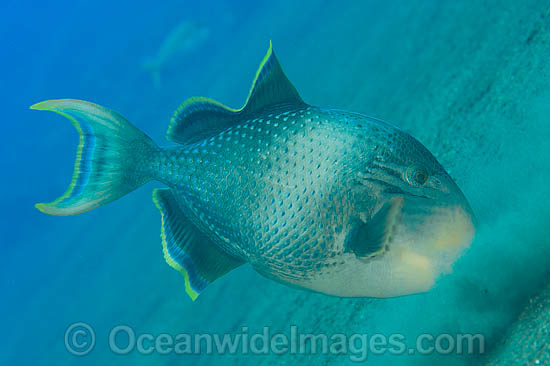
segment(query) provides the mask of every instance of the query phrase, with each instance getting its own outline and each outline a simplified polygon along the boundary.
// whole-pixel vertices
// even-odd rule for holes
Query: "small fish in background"
[[[159,88],[161,81],[161,73],[163,68],[169,63],[191,52],[207,40],[210,35],[210,29],[204,24],[197,21],[187,20],[180,23],[172,29],[163,41],[155,55],[144,62],[143,68],[151,73],[155,88]]]
[[[53,111],[67,117],[81,134],[72,183],[64,195],[50,203],[35,206],[42,212],[54,215],[75,215],[114,201],[151,180],[162,182],[168,187],[154,190],[153,199],[161,214],[161,234],[164,256],[168,264],[183,274],[187,293],[193,299],[217,278],[246,263],[266,277],[291,286],[344,297],[387,297],[405,295],[429,290],[440,275],[450,272],[453,263],[470,244],[474,234],[472,210],[461,190],[429,151],[416,139],[392,125],[357,113],[311,106],[305,103],[285,75],[271,47],[260,66],[245,105],[237,111],[208,98],[196,97],[185,101],[175,112],[167,132],[167,139],[180,145],[163,149],[113,110],[79,100],[54,100],[37,103],[32,109]]]

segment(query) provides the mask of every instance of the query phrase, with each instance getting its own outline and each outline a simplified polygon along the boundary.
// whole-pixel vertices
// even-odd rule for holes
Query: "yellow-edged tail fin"
[[[111,110],[89,102],[69,99],[43,101],[30,107],[31,109],[53,111],[68,118],[76,128],[80,135],[72,181],[66,192],[56,200],[50,203],[41,203],[36,205],[37,209],[47,214],[64,216],[82,213],[113,201],[130,192],[145,183],[150,179],[148,172],[148,166],[154,154],[158,149],[151,139],[117,113]]]

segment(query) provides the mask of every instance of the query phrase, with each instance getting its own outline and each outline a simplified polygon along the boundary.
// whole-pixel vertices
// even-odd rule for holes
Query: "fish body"
[[[462,192],[429,151],[410,135],[385,122],[352,112],[315,107],[306,104],[286,77],[270,47],[259,70],[245,106],[237,111],[205,98],[191,98],[176,111],[166,136],[169,140],[180,143],[178,147],[160,148],[146,136],[114,112],[86,102],[66,100],[39,103],[33,108],[55,111],[69,117],[82,133],[73,183],[65,195],[52,203],[37,205],[45,213],[65,215],[83,212],[112,201],[150,180],[160,181],[169,188],[154,190],[153,198],[162,215],[162,241],[166,261],[185,276],[187,293],[194,299],[209,283],[242,264],[249,263],[264,276],[288,285],[338,296],[361,296],[384,297],[404,295],[428,290],[439,275],[450,271],[452,264],[473,239],[472,211]]]
[[[188,20],[180,23],[170,31],[161,44],[154,56],[150,58],[144,63],[143,67],[151,72],[155,87],[160,87],[160,74],[162,69],[169,63],[180,56],[190,52],[207,40],[210,35],[210,29],[204,24],[194,21]]]

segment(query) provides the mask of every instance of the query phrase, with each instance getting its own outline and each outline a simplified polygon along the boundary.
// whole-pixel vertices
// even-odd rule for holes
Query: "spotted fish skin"
[[[411,136],[388,123],[353,112],[315,107],[305,103],[283,72],[271,47],[257,73],[247,101],[242,109],[232,109],[207,98],[190,98],[175,112],[166,137],[180,145],[163,149],[115,112],[91,103],[74,100],[47,101],[34,105],[33,109],[54,111],[70,119],[81,135],[72,183],[65,195],[50,203],[37,205],[38,209],[48,214],[69,215],[81,213],[115,200],[150,180],[157,180],[169,188],[153,190],[153,199],[161,214],[161,234],[164,256],[168,264],[185,276],[185,290],[193,300],[213,281],[247,262],[264,276],[288,285],[338,296],[360,296],[387,297],[427,291],[441,274],[450,272],[453,263],[472,240],[474,231],[472,210],[462,192],[429,151]]]
[[[174,189],[197,226],[226,251],[250,263],[263,274],[299,285],[303,281],[324,272],[328,273],[344,261],[346,252],[345,239],[354,218],[371,215],[374,208],[368,206],[371,197],[366,197],[360,181],[361,173],[366,172],[373,161],[382,159],[392,147],[392,141],[403,133],[383,122],[355,113],[307,106],[303,108],[283,111],[267,112],[246,120],[212,137],[185,147],[164,150],[151,168],[158,179]]]
[[[158,179],[174,189],[199,226],[206,232],[211,232],[214,240],[227,251],[244,259],[263,271],[287,278],[306,278],[310,273],[334,266],[345,248],[336,240],[345,225],[345,212],[353,207],[346,201],[350,186],[355,178],[353,173],[362,162],[361,153],[366,144],[358,142],[361,134],[372,130],[373,122],[349,113],[307,107],[302,109],[263,114],[243,122],[206,140],[187,146],[163,151],[153,168]]]

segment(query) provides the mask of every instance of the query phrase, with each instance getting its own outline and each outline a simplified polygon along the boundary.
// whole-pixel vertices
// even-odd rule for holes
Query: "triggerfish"
[[[143,65],[144,69],[150,70],[155,88],[160,88],[160,78],[162,69],[168,64],[175,61],[182,56],[192,51],[208,39],[210,34],[210,30],[204,23],[188,20],[177,25],[164,39],[154,57],[148,58]]]
[[[37,204],[38,210],[51,215],[72,215],[85,212],[114,201],[153,179],[167,187],[153,190],[153,200],[161,213],[161,239],[166,262],[184,275],[186,292],[193,300],[213,281],[247,262],[264,276],[290,286],[343,297],[390,297],[428,291],[442,274],[450,272],[453,264],[474,238],[473,211],[458,186],[430,152],[415,138],[388,123],[353,112],[316,107],[305,103],[283,72],[271,45],[258,70],[245,105],[239,109],[232,109],[216,101],[202,97],[190,98],[177,109],[168,128],[167,139],[178,144],[174,147],[162,148],[115,111],[84,101],[67,99],[46,101],[33,105],[31,109],[52,111],[67,117],[81,134],[72,182],[65,194],[53,202]]]

